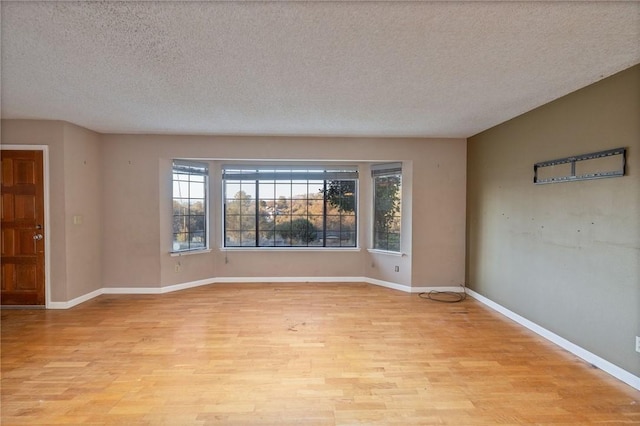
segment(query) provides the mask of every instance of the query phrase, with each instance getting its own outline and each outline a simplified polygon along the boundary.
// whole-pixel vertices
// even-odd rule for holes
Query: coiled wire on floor
[[[457,303],[462,301],[466,299],[466,293],[465,286],[461,285],[462,292],[448,291],[432,291],[419,293],[419,297],[439,302],[446,303]]]

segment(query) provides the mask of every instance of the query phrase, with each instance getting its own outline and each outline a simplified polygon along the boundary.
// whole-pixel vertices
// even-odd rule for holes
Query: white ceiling
[[[63,119],[100,132],[132,133],[389,136],[467,137],[640,62],[640,2],[117,2],[1,2],[1,63],[2,118]]]

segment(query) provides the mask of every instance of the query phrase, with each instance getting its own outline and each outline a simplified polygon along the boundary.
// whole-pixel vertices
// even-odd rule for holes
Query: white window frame
[[[222,219],[221,248],[225,250],[357,250],[359,245],[358,180],[358,167],[354,165],[330,164],[313,165],[299,164],[275,164],[266,162],[251,164],[228,164],[222,165],[222,206],[221,213]],[[293,185],[300,185],[304,181],[322,181],[326,182],[336,180],[354,181],[355,198],[352,213],[344,216],[353,216],[353,229],[344,232],[340,229],[338,238],[340,239],[338,245],[328,245],[327,241],[329,234],[333,235],[335,232],[326,228],[314,230],[320,234],[321,244],[314,244],[307,240],[306,244],[294,244],[292,239],[291,244],[279,244],[275,242],[271,245],[262,243],[260,235],[260,223],[258,219],[260,211],[259,201],[263,199],[259,194],[259,185],[266,181],[279,181]],[[240,244],[229,245],[227,232],[241,232],[242,230],[227,230],[227,203],[236,194],[226,194],[227,188],[227,181],[234,182],[240,181],[249,185],[255,185],[255,194],[258,199],[255,205],[255,236],[255,242],[248,240],[247,245],[243,245],[242,239]],[[344,235],[352,235],[353,244],[343,245],[342,239]],[[323,223],[326,223],[328,216],[326,206],[322,214]],[[250,233],[252,229],[247,228]]]
[[[209,200],[209,163],[186,160],[174,159],[172,163],[172,203],[171,226],[171,255],[178,255],[210,251],[210,236],[209,215],[210,211]],[[204,228],[202,232],[203,244],[191,248],[191,234],[199,233],[199,231],[191,231],[191,224],[185,224],[186,232],[180,232],[187,234],[187,247],[178,247],[175,236],[177,233],[174,227],[176,216],[182,216],[184,221],[189,220],[194,216],[202,217]],[[201,197],[192,197],[190,193],[184,194],[177,194],[181,197],[176,197],[176,182],[191,182],[191,176],[202,176],[204,189]],[[175,202],[177,199],[186,200],[190,207],[192,200],[202,200],[203,214],[192,215],[189,207],[187,210],[188,214],[176,215],[176,209]],[[176,179],[176,174],[187,175],[190,179],[186,181]]]
[[[372,226],[371,224],[372,234],[371,239],[373,251],[383,252],[393,254],[402,254],[402,239],[401,234],[403,217],[402,200],[402,163],[397,162],[395,163],[375,164],[371,166],[372,184]],[[400,210],[398,215],[399,227],[398,233],[392,233],[398,236],[397,248],[395,247],[389,248],[388,237],[387,242],[384,246],[378,245],[377,235],[382,232],[392,234],[387,231],[380,231],[376,229],[376,208],[377,198],[376,190],[377,188],[376,183],[379,178],[391,177],[392,176],[398,176],[400,180],[399,189],[400,195],[399,206]]]

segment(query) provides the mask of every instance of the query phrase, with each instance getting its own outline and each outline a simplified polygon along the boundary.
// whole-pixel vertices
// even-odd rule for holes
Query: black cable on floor
[[[461,292],[447,291],[432,291],[419,293],[419,297],[439,302],[448,303],[457,303],[462,301],[466,299],[466,295],[465,286],[461,284],[462,290]]]

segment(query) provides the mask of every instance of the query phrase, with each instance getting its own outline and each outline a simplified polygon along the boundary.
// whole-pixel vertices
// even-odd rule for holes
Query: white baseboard
[[[462,292],[462,287],[458,286],[444,287],[413,287],[406,285],[367,277],[357,276],[351,277],[218,277],[210,280],[211,283],[333,283],[366,283],[384,287],[409,293],[417,293],[433,291],[443,291]]]
[[[263,283],[268,282],[279,283],[366,283],[384,287],[409,293],[416,293],[432,291],[460,291],[460,287],[412,287],[407,285],[365,277],[354,276],[352,277],[218,277],[188,282],[162,287],[105,287],[66,302],[51,302],[47,304],[46,309],[68,309],[103,294],[163,294],[210,284],[225,283]]]
[[[410,287],[411,293],[426,293],[431,291],[444,292],[452,292],[461,294],[465,293],[464,288],[460,286],[442,286],[440,287]]]
[[[384,287],[405,292],[410,293],[412,288],[409,286],[392,282],[380,280],[372,278],[365,277],[361,277],[362,282],[370,284]]]
[[[211,279],[209,283],[365,283],[384,287],[409,293],[417,293],[433,291],[443,291],[462,292],[462,287],[458,286],[432,287],[413,287],[406,285],[367,277],[357,276],[351,277],[219,277]]]
[[[206,279],[189,282],[177,284],[160,288],[162,294],[192,288],[215,283],[215,278],[209,278],[211,279]]]
[[[86,301],[90,300],[102,294],[104,289],[99,289],[94,291],[78,297],[66,302],[50,302],[46,304],[46,309],[68,309]]]
[[[162,294],[186,289],[209,284],[216,282],[212,279],[205,279],[207,280],[202,280],[184,283],[163,287],[110,287],[102,288],[65,302],[49,302],[46,306],[47,309],[69,309],[77,305],[92,299],[103,294]]]
[[[162,287],[108,287],[102,289],[102,294],[159,294],[163,293]]]
[[[196,287],[211,284],[216,282],[215,278],[211,279],[206,279],[183,283],[162,287],[111,287],[103,288],[103,294],[163,294],[172,292]]]
[[[213,283],[321,283],[344,282],[348,283],[365,282],[363,277],[218,277],[211,279]]]
[[[640,391],[640,378],[600,357],[548,330],[504,307],[481,295],[467,288],[466,291],[470,296],[494,310],[559,346],[616,378]]]

